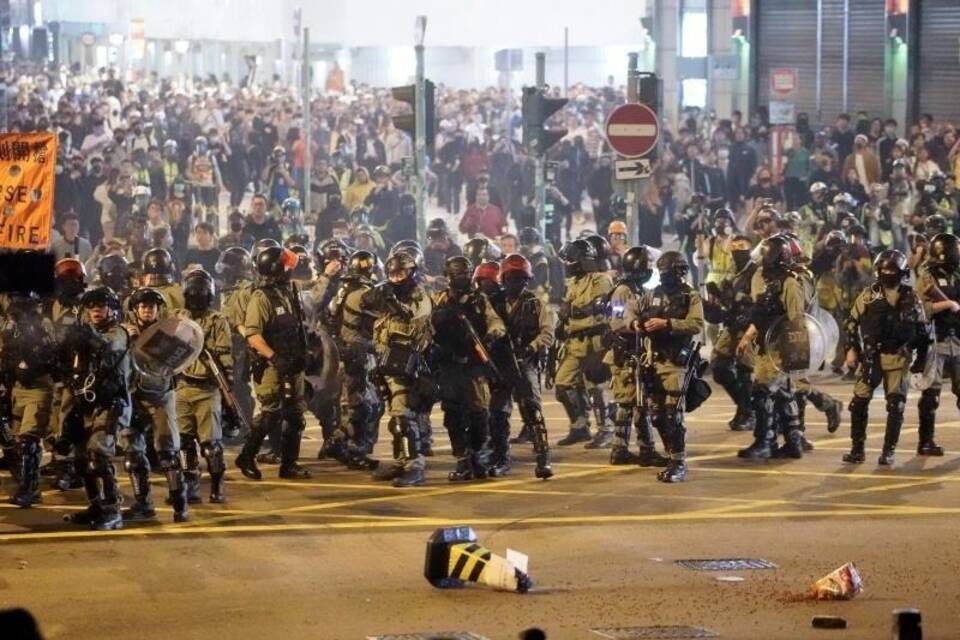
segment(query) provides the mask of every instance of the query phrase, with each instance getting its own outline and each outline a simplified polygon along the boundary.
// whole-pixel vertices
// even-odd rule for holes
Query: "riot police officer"
[[[348,260],[345,275],[341,277],[339,287],[328,309],[328,326],[336,341],[340,355],[343,380],[340,398],[340,429],[346,440],[345,461],[348,467],[359,469],[375,468],[375,462],[370,456],[377,439],[380,413],[379,401],[372,379],[376,361],[374,356],[373,329],[377,317],[374,311],[364,306],[362,297],[376,285],[378,260],[372,252],[356,251]]]
[[[467,260],[471,267],[475,268],[485,261],[499,261],[502,257],[502,252],[499,246],[494,243],[489,239],[481,236],[470,239],[463,245],[462,254]]]
[[[448,258],[445,270],[448,288],[438,295],[432,318],[435,340],[439,350],[439,372],[438,379],[445,426],[449,435],[454,455],[458,460],[456,470],[448,475],[451,481],[487,478],[487,464],[485,449],[489,435],[489,363],[477,358],[478,349],[486,348],[506,334],[504,324],[483,292],[472,288],[473,269],[465,256]]]
[[[852,369],[860,362],[859,374],[849,408],[851,416],[851,451],[843,456],[844,463],[861,463],[865,461],[865,445],[869,403],[875,388],[883,382],[887,414],[884,442],[878,464],[886,466],[892,465],[903,422],[907,391],[907,376],[914,350],[918,354],[913,371],[923,371],[929,342],[928,329],[921,302],[915,291],[904,283],[910,272],[906,256],[900,251],[887,249],[880,253],[874,261],[876,281],[856,298],[846,325],[848,337],[847,365]]]
[[[122,300],[126,298],[130,291],[130,266],[127,260],[123,256],[117,255],[109,255],[101,258],[97,264],[97,280],[100,285],[108,287]]]
[[[622,259],[623,275],[616,283],[609,299],[610,329],[607,339],[610,350],[605,357],[612,370],[611,388],[617,408],[614,420],[615,432],[609,462],[614,465],[635,464],[642,466],[666,466],[668,461],[656,451],[650,423],[649,400],[637,386],[639,359],[643,355],[638,348],[640,333],[633,332],[625,319],[627,311],[645,293],[644,284],[650,281],[653,274],[650,255],[646,246],[636,246],[627,250]],[[637,432],[639,456],[632,454],[629,448],[634,425]]]
[[[498,342],[510,350],[508,366],[503,369],[512,373],[501,383],[504,388],[498,392],[507,394],[506,415],[495,418],[491,413],[491,437],[493,453],[492,475],[501,476],[509,467],[509,423],[510,397],[516,402],[524,428],[530,434],[536,459],[535,476],[546,480],[554,475],[550,465],[547,432],[542,411],[541,376],[541,363],[546,351],[553,345],[555,320],[552,310],[528,288],[533,279],[533,271],[528,260],[518,253],[504,257],[500,274],[503,289],[502,306],[498,311],[507,329],[507,341]],[[491,406],[498,405],[495,398]]]
[[[681,252],[669,251],[661,255],[656,264],[661,283],[651,291],[646,291],[626,309],[625,324],[634,331],[644,333],[649,341],[653,361],[646,364],[653,369],[650,399],[650,410],[653,423],[665,444],[670,460],[666,467],[657,474],[658,480],[667,483],[683,482],[686,476],[685,452],[686,430],[684,423],[685,398],[681,397],[683,380],[693,347],[693,338],[704,329],[703,309],[700,296],[685,280],[689,270],[689,264]]]
[[[551,271],[549,258],[542,243],[542,239],[538,229],[531,227],[525,227],[518,232],[518,240],[520,244],[519,252],[530,262],[533,273],[533,279],[530,284],[530,288],[544,304],[549,303],[551,298]]]
[[[7,312],[7,322],[0,336],[0,365],[11,408],[12,432],[17,444],[15,459],[11,471],[19,486],[10,499],[11,503],[25,509],[40,501],[40,465],[43,453],[42,443],[49,428],[53,397],[54,343],[54,331],[52,323],[42,316],[39,297],[32,293],[27,295],[16,294],[11,300]]]
[[[150,464],[147,455],[147,437],[152,430],[154,448],[168,484],[170,504],[174,507],[174,522],[183,522],[189,519],[184,478],[180,453],[180,438],[176,420],[177,416],[173,376],[155,374],[137,366],[131,385],[133,412],[131,424],[121,430],[125,455],[125,467],[130,476],[135,498],[134,504],[123,512],[126,520],[153,519],[156,515],[149,482]],[[160,318],[161,310],[167,302],[159,291],[151,288],[140,288],[131,295],[128,304],[134,320],[124,326],[133,341]]]
[[[306,338],[298,288],[290,280],[290,275],[297,262],[296,254],[287,249],[271,246],[257,255],[257,270],[263,283],[254,290],[247,308],[244,323],[248,344],[256,353],[252,366],[255,391],[261,411],[254,419],[251,431],[235,464],[247,478],[258,480],[262,477],[256,458],[264,438],[278,424],[282,424],[280,478],[299,479],[311,477],[310,471],[298,464],[306,407],[304,398]]]
[[[117,430],[129,426],[131,409],[128,383],[131,371],[128,335],[117,320],[121,301],[111,289],[102,286],[87,290],[80,299],[91,324],[79,324],[65,343],[65,350],[72,352],[74,365],[69,378],[71,387],[77,397],[77,407],[82,416],[84,431],[75,441],[83,466],[84,489],[89,503],[89,507],[68,517],[75,524],[86,524],[97,530],[121,529],[124,523],[120,513],[121,497],[112,460],[115,453]]]
[[[376,310],[379,316],[374,329],[374,340],[377,352],[378,375],[382,376],[390,420],[389,429],[393,439],[393,464],[381,463],[372,475],[378,480],[391,480],[396,487],[423,485],[425,463],[420,442],[420,432],[416,409],[420,404],[418,384],[424,371],[425,360],[424,355],[432,338],[431,317],[434,303],[425,289],[418,281],[418,263],[408,252],[398,251],[388,258],[385,265],[387,280],[362,295],[362,303],[365,307]]]
[[[185,475],[188,502],[199,502],[199,483],[200,475],[198,451],[206,461],[211,485],[209,500],[213,503],[225,502],[224,483],[225,464],[223,452],[222,411],[222,396],[217,384],[214,367],[219,370],[228,386],[233,386],[233,370],[231,332],[229,324],[221,313],[212,309],[215,298],[215,288],[212,276],[204,270],[193,270],[184,277],[185,309],[177,312],[178,316],[192,320],[202,328],[204,337],[203,351],[199,359],[182,372],[177,381],[176,392],[177,419],[185,463]]]
[[[143,286],[153,288],[163,296],[165,301],[165,314],[172,314],[177,310],[183,308],[184,302],[183,291],[180,285],[176,280],[175,268],[172,256],[166,249],[154,248],[144,254],[142,260]]]
[[[751,301],[750,288],[753,277],[758,265],[751,259],[752,243],[744,234],[733,237],[730,246],[735,272],[733,279],[716,285],[707,284],[707,290],[711,298],[704,302],[705,317],[709,321],[722,325],[713,349],[711,365],[714,379],[728,394],[736,406],[735,414],[728,424],[733,431],[752,431],[755,426],[755,416],[751,401],[754,350],[750,347],[739,356],[735,352],[736,346],[749,325]]]
[[[788,374],[782,371],[766,343],[767,332],[774,322],[785,315],[788,322],[802,322],[805,305],[804,286],[795,272],[787,268],[793,263],[789,239],[779,235],[765,239],[763,246],[760,267],[754,274],[750,287],[753,303],[750,323],[737,345],[736,355],[741,358],[751,348],[754,338],[759,337],[757,353],[754,362],[754,379],[752,403],[755,415],[754,443],[738,452],[738,457],[752,459],[766,459],[776,455],[777,415],[783,422],[781,427],[787,441],[782,454],[791,457],[803,457],[803,436],[796,399]]]
[[[596,249],[586,240],[575,240],[564,247],[561,256],[567,276],[567,288],[560,310],[560,323],[557,339],[563,342],[562,355],[555,366],[555,378],[556,396],[563,406],[570,421],[569,434],[558,442],[561,447],[589,441],[595,448],[609,445],[613,437],[613,428],[604,419],[599,423],[596,437],[591,442],[589,411],[590,405],[585,386],[586,377],[595,375],[601,368],[604,353],[603,338],[608,328],[605,316],[606,299],[614,285],[607,274],[598,272]],[[601,385],[605,380],[595,378],[590,382]]]
[[[78,420],[79,416],[74,410],[74,395],[58,377],[54,385],[51,433],[52,447],[51,465],[55,474],[54,487],[63,490],[82,487],[82,481],[75,469],[76,460],[70,440],[63,435],[65,422]],[[55,280],[55,296],[49,308],[48,316],[53,323],[55,340],[59,343],[65,340],[67,332],[80,323],[82,309],[80,298],[86,286],[86,271],[83,264],[75,258],[64,258],[56,263],[54,272]]]
[[[235,372],[232,390],[247,425],[252,419],[254,404],[249,385],[250,378],[249,353],[243,333],[243,324],[245,320],[245,311],[253,290],[253,270],[249,252],[242,247],[229,247],[221,253],[216,269],[221,278],[221,312],[230,325],[232,346],[231,351]],[[238,426],[224,423],[224,437],[234,437],[239,434]]]
[[[462,255],[460,247],[452,241],[446,222],[441,218],[435,218],[429,224],[426,231],[427,242],[424,251],[424,271],[429,281],[443,275],[446,260],[451,257]]]
[[[960,406],[960,245],[956,235],[945,233],[934,236],[930,243],[927,260],[918,270],[916,289],[922,299],[927,316],[932,320],[935,335],[936,367],[929,387],[922,391],[918,404],[919,422],[919,434],[918,455],[933,456],[943,456],[944,450],[935,440],[936,411],[939,405],[942,382],[942,377],[947,376],[951,382],[951,388]]]

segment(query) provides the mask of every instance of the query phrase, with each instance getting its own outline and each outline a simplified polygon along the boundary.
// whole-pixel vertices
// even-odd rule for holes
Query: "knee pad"
[[[886,396],[886,407],[888,414],[902,416],[905,409],[906,397],[900,394],[890,394]]]
[[[632,405],[618,404],[616,408],[615,420],[615,424],[620,425],[630,424],[633,418],[634,408]]]
[[[921,411],[934,411],[939,407],[940,395],[940,389],[929,389],[922,392],[921,397],[918,403],[918,409]]]
[[[88,451],[88,457],[89,467],[95,475],[102,477],[113,476],[115,471],[111,458],[94,451]]]
[[[217,441],[209,441],[203,443],[201,446],[201,453],[204,458],[209,460],[212,456],[222,456],[223,452],[223,447],[221,443]]]
[[[181,458],[177,452],[164,451],[158,453],[161,469],[165,472],[182,468]]]
[[[866,417],[870,398],[862,398],[855,396],[850,401],[848,408],[852,416],[860,417],[865,415]]]
[[[402,433],[398,418],[396,417],[391,417],[388,422],[388,431],[395,437],[399,437]]]
[[[124,459],[124,468],[128,473],[132,473],[138,470],[145,469],[148,473],[150,470],[150,465],[147,456],[141,452],[132,450],[128,450],[125,454]]]

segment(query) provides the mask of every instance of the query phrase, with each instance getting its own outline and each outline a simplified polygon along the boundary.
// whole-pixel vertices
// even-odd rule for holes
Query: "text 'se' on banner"
[[[1,133],[0,138],[0,248],[23,249],[46,249],[49,244],[52,225],[57,141],[55,133]]]

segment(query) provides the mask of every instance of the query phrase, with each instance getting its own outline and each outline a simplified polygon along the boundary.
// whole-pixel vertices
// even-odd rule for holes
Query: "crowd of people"
[[[943,455],[933,436],[942,376],[960,393],[956,360],[960,290],[960,248],[951,232],[957,215],[958,144],[953,126],[925,117],[900,141],[896,123],[840,116],[832,128],[815,132],[803,115],[790,132],[781,175],[772,169],[763,114],[722,120],[688,109],[676,133],[666,133],[656,174],[639,202],[640,237],[627,237],[627,200],[617,195],[601,123],[623,92],[576,86],[563,113],[569,135],[549,152],[548,212],[542,236],[533,205],[533,163],[520,144],[520,107],[506,90],[439,91],[437,148],[430,167],[431,199],[446,213],[430,220],[423,245],[416,241],[416,203],[409,191],[410,140],[391,123],[400,108],[387,91],[360,86],[315,96],[310,107],[315,136],[305,141],[300,103],[288,87],[196,79],[182,87],[158,78],[125,85],[111,69],[91,74],[22,73],[7,117],[10,131],[50,130],[58,135],[54,294],[45,298],[27,292],[5,295],[0,367],[6,403],[0,432],[6,463],[19,483],[11,501],[25,508],[37,502],[43,472],[63,491],[84,488],[90,506],[70,520],[102,530],[157,516],[148,479],[153,468],[164,472],[177,522],[200,497],[201,457],[210,479],[210,503],[225,501],[226,440],[243,438],[235,466],[252,481],[262,479],[261,465],[277,464],[281,479],[310,477],[299,461],[306,413],[316,416],[324,434],[320,455],[399,487],[423,485],[427,458],[433,457],[431,411],[439,403],[456,462],[451,482],[501,477],[511,471],[511,445],[532,443],[537,478],[553,476],[540,387],[552,388],[569,418],[569,432],[555,444],[610,450],[610,463],[660,467],[657,479],[671,484],[686,479],[684,415],[708,399],[705,367],[738,407],[729,427],[755,436],[740,458],[800,457],[813,448],[804,431],[806,403],[826,413],[830,432],[840,427],[842,405],[810,382],[811,364],[782,344],[777,322],[796,327],[811,313],[840,334],[826,365],[855,381],[849,463],[863,463],[868,400],[881,382],[886,392],[887,432],[880,464],[892,465],[906,403],[908,370],[921,376],[919,455]],[[192,325],[199,327],[198,358],[176,371],[152,366],[159,350]],[[115,462],[120,450],[135,500],[123,513]],[[373,456],[384,416],[393,442],[386,461]],[[516,403],[522,429],[510,439],[510,417]],[[311,176],[303,171],[308,143],[314,160]],[[712,349],[708,364],[698,354],[704,338]],[[309,188],[311,211],[299,205]]]

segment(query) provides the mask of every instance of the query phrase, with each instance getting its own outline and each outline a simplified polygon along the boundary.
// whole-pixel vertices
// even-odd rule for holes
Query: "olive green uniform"
[[[253,292],[253,282],[244,279],[239,281],[232,287],[223,290],[223,297],[221,303],[221,312],[228,322],[231,329],[232,356],[234,373],[232,377],[233,381],[232,389],[246,424],[250,424],[253,416],[254,404],[250,386],[250,357],[249,350],[244,333],[244,326],[246,309]]]
[[[608,329],[605,314],[604,301],[613,288],[612,280],[604,273],[588,273],[583,275],[567,279],[567,287],[561,310],[562,331],[564,339],[555,376],[556,396],[563,406],[570,421],[570,430],[589,430],[589,403],[584,379],[594,375],[603,368],[602,360],[606,350],[603,344],[603,336]],[[611,429],[605,422],[597,426],[602,429]]]

